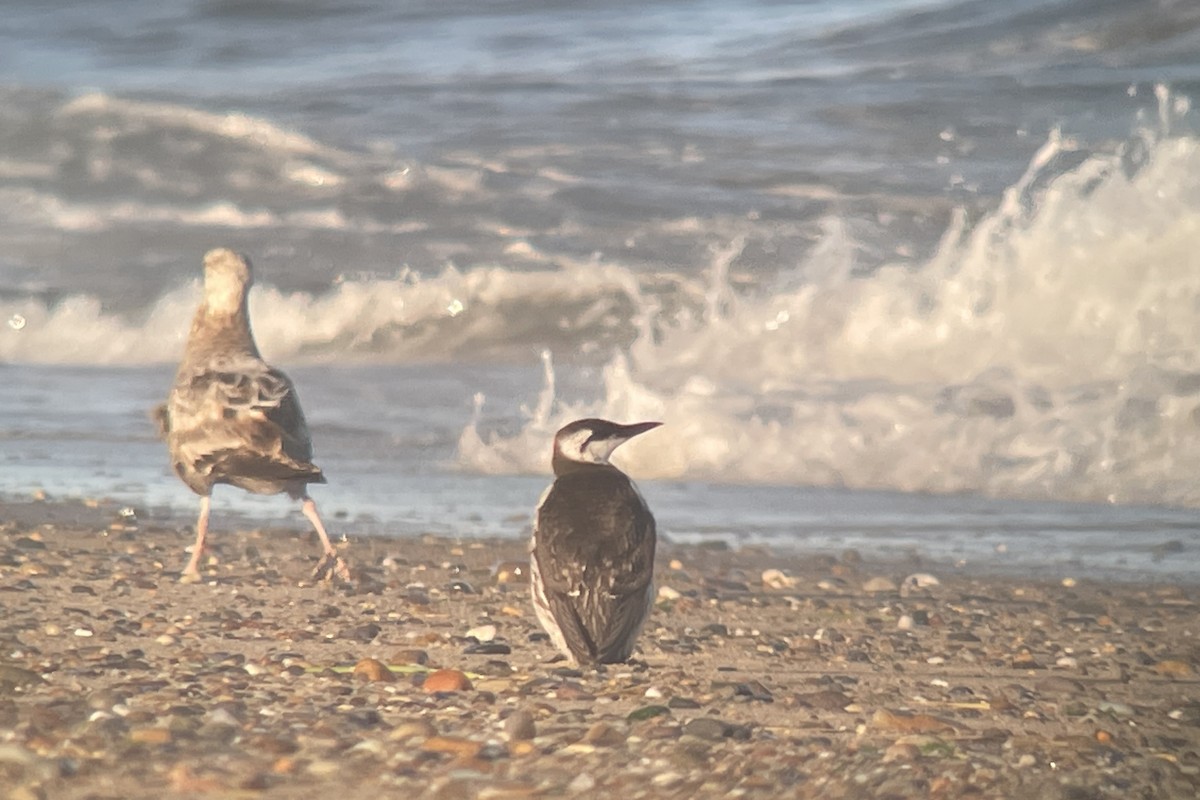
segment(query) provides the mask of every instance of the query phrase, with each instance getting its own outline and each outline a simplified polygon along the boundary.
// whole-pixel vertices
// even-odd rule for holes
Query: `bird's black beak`
[[[652,422],[644,422],[618,426],[618,435],[623,439],[629,439],[660,426],[664,423],[654,421]]]

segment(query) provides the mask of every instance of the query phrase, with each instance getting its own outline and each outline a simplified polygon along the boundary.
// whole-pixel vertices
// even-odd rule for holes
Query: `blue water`
[[[1199,313],[1200,149],[1191,105],[1200,83],[1200,5],[1156,2],[670,2],[209,2],[8,2],[0,26],[0,426],[0,491],[106,496],[187,516],[195,501],[170,475],[145,413],[164,396],[194,302],[201,253],[222,244],[251,254],[259,277],[251,308],[262,350],[296,377],[329,485],[320,499],[357,533],[408,535],[424,531],[520,535],[546,476],[550,436],[559,424],[580,415],[662,419],[668,424],[623,455],[671,536],[923,554],[984,567],[1200,578],[1191,508],[1199,507]],[[276,518],[291,506],[230,491],[217,494],[217,509]],[[1153,549],[1178,539],[1182,554]]]

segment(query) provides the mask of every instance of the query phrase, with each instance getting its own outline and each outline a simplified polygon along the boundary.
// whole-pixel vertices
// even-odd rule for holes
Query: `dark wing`
[[[169,400],[168,416],[172,449],[177,465],[182,461],[211,482],[231,482],[241,486],[247,481],[285,481],[302,479],[317,483],[323,480],[319,469],[311,464],[312,450],[306,422],[293,385],[285,374],[256,359],[230,362],[218,361],[179,377]]]
[[[559,476],[539,509],[534,550],[549,607],[569,647],[580,661],[610,661],[626,659],[631,643],[644,621],[648,608],[656,541],[655,520],[629,479],[615,468],[600,466]]]

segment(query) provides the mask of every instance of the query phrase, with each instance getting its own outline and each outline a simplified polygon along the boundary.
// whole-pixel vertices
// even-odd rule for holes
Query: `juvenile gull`
[[[555,436],[552,463],[555,479],[538,504],[531,543],[531,587],[536,615],[557,649],[576,664],[618,663],[628,659],[654,602],[653,571],[656,543],[655,519],[631,480],[608,461],[612,452],[628,439],[661,425],[657,421],[623,425],[599,419],[582,419],[562,427]]]
[[[192,323],[184,354],[166,403],[155,409],[155,416],[166,442],[174,470],[184,483],[201,497],[195,545],[180,580],[191,583],[200,579],[199,567],[206,541],[212,490],[216,484],[229,484],[257,494],[286,493],[302,502],[301,509],[320,537],[322,554],[313,576],[321,579],[333,572],[346,581],[350,579],[348,567],[331,543],[313,500],[307,493],[307,484],[327,482],[320,469],[311,462],[313,446],[292,380],[263,360],[254,341],[247,311],[247,295],[253,279],[249,259],[228,249],[213,249],[204,256],[204,296]]]

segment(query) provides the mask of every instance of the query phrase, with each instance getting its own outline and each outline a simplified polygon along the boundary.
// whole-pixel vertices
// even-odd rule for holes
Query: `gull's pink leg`
[[[198,582],[201,578],[199,570],[199,564],[204,552],[210,511],[211,497],[206,495],[201,497],[199,517],[197,523],[197,536],[189,562],[181,574],[180,581],[186,583]]]
[[[302,504],[302,512],[314,527],[320,539],[323,550],[323,555],[313,573],[314,578],[324,578],[331,570],[336,573],[338,577],[347,582],[352,581],[347,564],[338,554],[331,542],[316,508],[315,500],[305,494]]]

